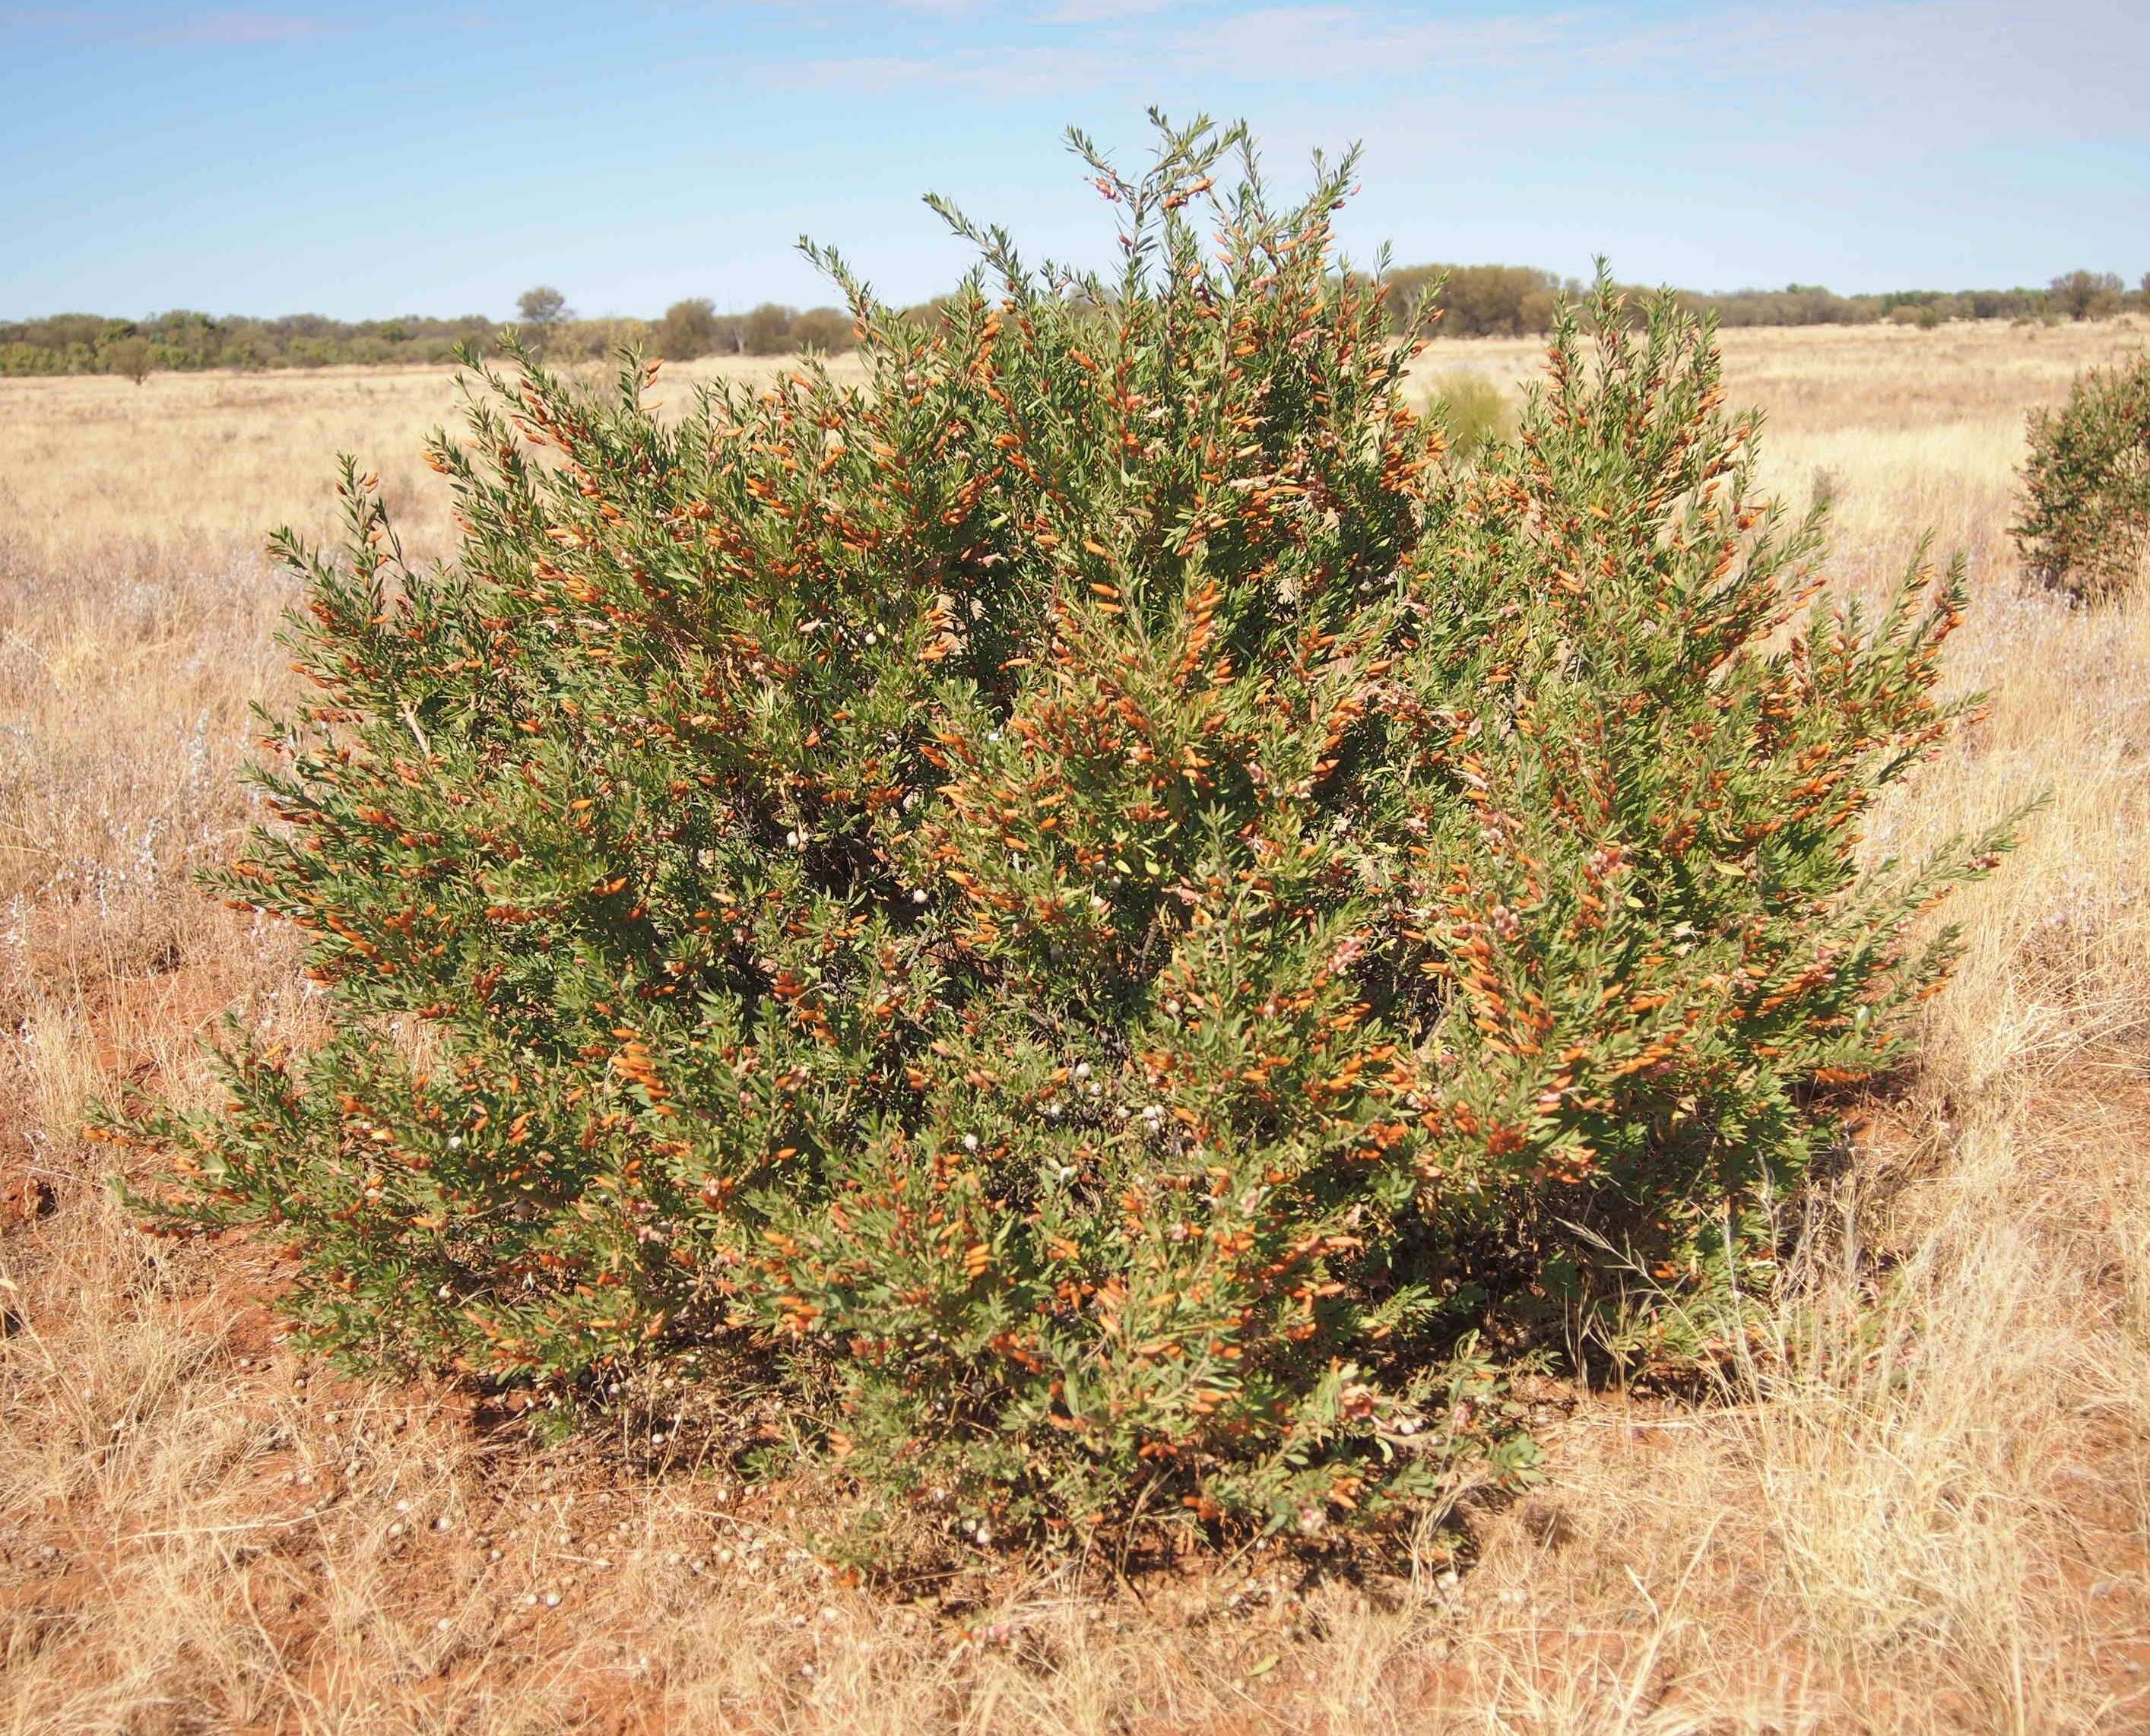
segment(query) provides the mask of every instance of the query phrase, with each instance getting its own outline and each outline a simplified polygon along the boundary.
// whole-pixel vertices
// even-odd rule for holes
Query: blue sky
[[[689,294],[729,307],[830,299],[791,245],[802,230],[839,246],[886,296],[909,300],[947,286],[967,261],[917,199],[931,189],[1016,230],[1027,252],[1103,262],[1113,228],[1059,139],[1076,123],[1132,164],[1145,149],[1147,106],[1249,119],[1278,180],[1297,175],[1312,149],[1364,142],[1363,191],[1344,225],[1355,253],[1389,240],[1399,259],[1523,262],[1580,274],[1603,251],[1623,278],[1713,288],[1820,280],[1840,290],[2034,283],[2080,264],[2137,277],[2150,267],[2150,0],[1841,0],[1841,4],[1287,3],[936,0],[879,6],[381,0],[373,4],[0,3],[0,319],[64,310],[502,314],[532,281],[557,283],[579,311],[651,313]]]

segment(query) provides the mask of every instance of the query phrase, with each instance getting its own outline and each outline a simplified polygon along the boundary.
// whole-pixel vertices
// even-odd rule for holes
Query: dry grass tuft
[[[1929,529],[1972,557],[1977,606],[1954,647],[1958,679],[1993,692],[1993,714],[1872,827],[1877,852],[1905,851],[2042,793],[2022,850],[1956,906],[1972,944],[1956,984],[1930,1007],[1920,1074],[1875,1104],[1856,1157],[1800,1210],[1805,1283],[1708,1403],[1543,1386],[1550,1480],[1527,1501],[1467,1513],[1471,1557],[1356,1578],[1273,1553],[1145,1577],[1129,1590],[1007,1562],[894,1596],[845,1585],[792,1542],[805,1490],[750,1491],[692,1460],[682,1395],[655,1395],[618,1439],[552,1448],[452,1389],[352,1381],[292,1354],[264,1305],[278,1281],[272,1249],[152,1243],[132,1229],[75,1130],[83,1102],[131,1078],[206,1089],[196,1041],[223,1011],[302,1041],[316,1014],[284,936],[215,908],[185,883],[246,824],[247,703],[286,680],[272,633],[284,593],[250,551],[265,522],[326,517],[331,449],[359,446],[414,505],[417,539],[440,544],[444,510],[416,469],[416,436],[452,407],[443,376],[411,373],[0,382],[0,1729],[28,1732],[647,1730],[1529,1732],[2119,1731],[2150,1724],[2150,608],[2085,616],[2021,590],[2004,531],[2026,405],[2057,401],[2074,370],[2142,341],[2124,326],[1729,333],[1733,389],[1769,410],[1774,472],[1793,505],[1832,500],[1845,583],[1878,588]],[[1512,383],[1534,346],[1446,344],[1427,365]]]

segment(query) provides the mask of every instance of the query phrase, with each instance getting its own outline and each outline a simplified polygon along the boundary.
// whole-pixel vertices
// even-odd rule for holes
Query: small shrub
[[[1507,398],[1496,386],[1475,373],[1457,371],[1436,382],[1429,406],[1430,416],[1442,430],[1449,454],[1456,462],[1467,464],[1478,459],[1489,445],[1507,437],[1512,430],[1512,416]]]
[[[144,383],[154,366],[154,352],[148,340],[139,336],[128,336],[115,340],[104,346],[103,355],[107,371],[128,379],[139,386]]]
[[[719,384],[671,425],[641,407],[650,370],[630,356],[610,396],[580,392],[513,347],[458,442],[434,442],[466,529],[453,566],[409,569],[371,482],[346,467],[342,553],[278,542],[309,588],[290,643],[317,696],[270,729],[260,785],[278,817],[213,884],[231,901],[300,926],[334,1033],[303,1057],[230,1034],[220,1110],[115,1116],[109,1131],[173,1153],[173,1186],[144,1209],[167,1228],[257,1226],[292,1250],[289,1308],[316,1341],[361,1358],[578,1393],[654,1360],[785,1399],[799,1431],[889,1512],[911,1506],[986,1537],[1164,1520],[1313,1530],[1528,1464],[1469,1329],[1498,1302],[1628,1316],[1634,1261],[1671,1289],[1767,1275],[1759,1212],[1831,1137],[1826,1091],[1898,1056],[1897,1011],[1936,982],[1950,941],[1914,945],[1915,914],[1988,859],[1991,839],[1914,871],[1858,865],[1860,815],[1958,714],[1932,693],[1961,580],[1915,571],[1878,620],[1824,603],[1780,640],[1821,550],[1754,493],[1754,425],[1725,414],[1714,348],[1668,297],[1634,321],[1601,284],[1587,339],[1567,312],[1517,437],[1455,472],[1409,406],[1380,290],[1334,269],[1330,222],[1356,170],[1348,156],[1291,209],[1215,180],[1241,136],[1171,132],[1139,180],[1077,141],[1124,222],[1125,270],[1110,283],[1036,275],[1002,235],[946,213],[986,264],[930,322],[880,308],[828,257],[863,330],[864,384],[838,387],[810,361],[760,393]]]
[[[2150,541],[2150,354],[2110,368],[2091,370],[2077,378],[2059,411],[2034,410],[2028,420],[2029,456],[2024,467],[2021,517],[2011,530],[2028,569],[2039,581],[2090,603],[2125,593],[2139,575]]]

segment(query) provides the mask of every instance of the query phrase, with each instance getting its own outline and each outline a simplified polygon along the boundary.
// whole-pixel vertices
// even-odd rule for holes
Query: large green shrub
[[[1910,946],[1913,915],[1976,862],[1860,872],[1861,811],[1950,727],[1932,687],[1961,589],[1915,574],[1878,621],[1824,603],[1783,638],[1820,549],[1754,496],[1754,424],[1726,416],[1709,339],[1663,300],[1638,332],[1606,298],[1587,344],[1568,319],[1517,437],[1458,473],[1406,402],[1380,294],[1330,258],[1349,159],[1289,210],[1215,179],[1237,134],[1168,134],[1139,181],[1092,164],[1123,220],[1125,270],[1110,283],[1039,274],[951,212],[987,265],[930,326],[855,295],[866,383],[840,387],[810,365],[760,394],[720,385],[669,426],[643,409],[640,362],[601,401],[522,360],[434,452],[466,526],[453,566],[410,571],[368,482],[347,472],[348,546],[335,559],[281,542],[310,588],[292,644],[319,694],[270,739],[289,762],[260,779],[279,817],[215,882],[231,901],[300,924],[336,1021],[315,1053],[265,1052],[235,1029],[220,1113],[149,1112],[114,1129],[176,1154],[164,1224],[269,1228],[297,1257],[288,1307],[321,1341],[367,1357],[565,1387],[684,1351],[710,1380],[775,1379],[805,1431],[886,1503],[944,1504],[991,1527],[1233,1515],[1309,1529],[1449,1484],[1471,1461],[1518,1468],[1466,1329],[1503,1297],[1599,1306],[1638,1260],[1674,1288],[1767,1256],[1753,1216],[1830,1135],[1814,1093],[1897,1054],[1896,1009],[1936,980],[1946,947]]]
[[[2150,353],[2110,368],[2089,370],[2074,382],[2067,402],[2057,411],[2034,410],[2028,420],[2029,454],[2024,467],[2021,517],[2012,531],[2027,567],[2040,581],[2086,602],[2098,602],[2126,592],[2139,576],[2150,542]]]

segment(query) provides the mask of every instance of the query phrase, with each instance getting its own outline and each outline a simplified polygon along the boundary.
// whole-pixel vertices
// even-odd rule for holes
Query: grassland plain
[[[1801,1204],[1803,1283],[1719,1394],[1687,1397],[1534,1385],[1548,1479],[1528,1500],[1451,1515],[1469,1545],[1369,1574],[1260,1552],[1131,1577],[994,1561],[898,1596],[840,1582],[790,1539],[810,1488],[749,1491],[704,1464],[691,1390],[640,1393],[609,1437],[548,1449],[453,1387],[352,1382],[291,1353],[263,1304],[277,1281],[271,1247],[150,1242],[133,1231],[77,1130],[83,1102],[129,1076],[207,1091],[197,1046],[223,1009],[302,1042],[317,1017],[286,935],[216,907],[187,883],[247,825],[248,704],[290,681],[272,634],[289,593],[257,553],[266,525],[325,526],[337,449],[377,466],[416,553],[447,547],[446,492],[418,462],[419,436],[454,408],[446,374],[361,372],[0,381],[0,1731],[535,1731],[2083,1732],[2150,1728],[2150,606],[2082,615],[2022,587],[2006,530],[2026,407],[2058,401],[2074,371],[2145,343],[2127,324],[1728,332],[1732,396],[1767,410],[1767,471],[1790,505],[1832,502],[1838,584],[1872,595],[1931,533],[1971,558],[1975,608],[1952,648],[1955,682],[1992,692],[1991,715],[1873,819],[1873,849],[1905,851],[2044,790],[2049,798],[2005,871],[1956,901],[1971,947],[1951,987],[1928,1006],[1919,1073],[1871,1103],[1851,1163]],[[1430,351],[1421,376],[1476,372],[1512,390],[1537,363],[1534,342],[1468,341]]]

